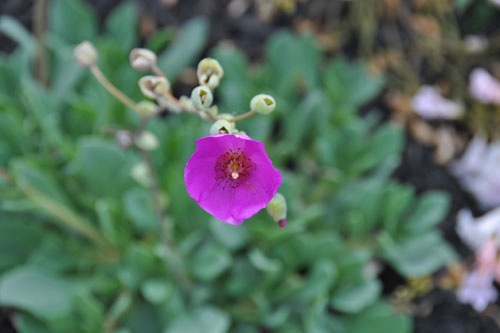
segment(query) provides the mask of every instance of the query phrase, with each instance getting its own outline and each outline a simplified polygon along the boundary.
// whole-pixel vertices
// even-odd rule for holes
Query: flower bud
[[[74,49],[74,56],[79,64],[84,67],[90,67],[96,64],[98,57],[97,51],[93,45],[88,41],[84,41],[77,45]]]
[[[115,141],[118,146],[123,149],[127,149],[131,146],[133,142],[132,138],[132,134],[130,131],[124,130],[118,130],[115,134]]]
[[[230,134],[233,132],[234,126],[235,128],[234,123],[230,122],[226,120],[221,119],[214,122],[210,129],[210,134]]]
[[[265,115],[270,113],[275,110],[276,104],[276,103],[273,97],[269,95],[265,94],[259,94],[255,96],[251,99],[250,106],[250,110]]]
[[[157,57],[155,53],[148,49],[140,48],[135,48],[130,52],[129,59],[132,67],[139,71],[147,71],[152,69],[156,65]]]
[[[170,89],[170,83],[165,77],[155,76],[143,76],[139,81],[139,86],[143,94],[147,97],[152,98],[156,98],[169,91]]]
[[[287,213],[287,206],[285,197],[281,193],[277,193],[271,200],[266,207],[267,211],[272,218],[278,223],[279,227],[284,228],[286,225],[287,219],[286,221]]]
[[[142,118],[147,118],[155,115],[158,111],[158,107],[156,104],[149,101],[142,101],[138,103],[137,102],[135,110]]]
[[[213,95],[211,91],[208,87],[204,86],[199,86],[194,89],[193,90],[191,94],[191,101],[193,102],[193,106],[197,109],[202,110],[208,109],[212,104],[213,100]]]
[[[208,86],[213,91],[219,84],[224,74],[223,68],[218,61],[212,58],[203,58],[199,63],[197,69],[197,75],[200,85]]]
[[[142,131],[134,140],[136,146],[140,149],[148,151],[154,150],[158,148],[159,144],[158,138],[152,133],[148,131]]]
[[[143,162],[138,162],[140,163],[135,164],[132,169],[131,171],[131,175],[134,180],[141,185],[145,187],[151,187],[153,183],[153,180],[149,172],[147,165]]]

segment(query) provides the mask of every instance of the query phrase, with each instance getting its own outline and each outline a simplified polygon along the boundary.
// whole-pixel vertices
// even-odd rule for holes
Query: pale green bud
[[[268,204],[266,208],[269,214],[274,220],[282,228],[286,226],[287,208],[286,200],[284,196],[280,193],[276,193],[276,195],[271,200]]]
[[[98,55],[97,51],[93,45],[88,41],[84,41],[77,45],[74,49],[74,56],[77,61],[81,66],[86,67],[90,67],[95,65],[98,59]]]
[[[226,120],[221,119],[214,122],[210,129],[210,134],[231,134],[233,131],[235,126],[234,123],[230,122]]]
[[[265,115],[270,113],[273,112],[276,106],[276,103],[273,97],[269,95],[265,94],[259,94],[255,96],[251,99],[250,106],[250,110]]]
[[[159,144],[158,138],[152,133],[148,131],[142,131],[134,140],[134,141],[137,147],[143,150],[149,151],[154,150],[158,148]]]
[[[145,76],[140,79],[138,84],[142,93],[147,97],[152,98],[156,98],[169,91],[170,89],[170,83],[165,77],[157,76]]]
[[[147,71],[152,69],[156,65],[157,57],[155,53],[150,50],[142,48],[134,48],[130,53],[129,58],[132,68],[133,68],[139,71]]]
[[[136,164],[135,164],[132,169],[131,171],[131,175],[134,180],[141,185],[145,187],[151,187],[153,183],[153,180],[149,172],[149,170],[147,166],[144,162],[140,162]]]
[[[213,100],[213,95],[211,91],[208,87],[204,86],[199,86],[195,88],[194,88],[191,95],[191,100],[195,108],[201,110],[205,110],[209,108],[212,104]]]
[[[212,58],[203,58],[199,63],[197,69],[197,75],[200,85],[208,86],[213,91],[219,84],[224,74],[223,68],[218,61]]]
[[[137,102],[135,110],[141,117],[146,118],[156,115],[158,111],[158,107],[156,104],[149,101],[142,101],[138,103]]]

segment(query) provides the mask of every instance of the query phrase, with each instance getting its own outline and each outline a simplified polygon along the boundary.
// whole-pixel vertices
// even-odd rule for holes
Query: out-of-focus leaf
[[[380,294],[381,290],[380,282],[376,279],[367,279],[361,283],[341,286],[339,289],[334,292],[331,299],[331,303],[334,308],[345,313],[357,313],[377,300]]]
[[[311,271],[303,288],[300,293],[301,299],[308,300],[312,300],[316,298],[320,297],[329,293],[329,289],[333,286],[336,281],[337,275],[337,268],[334,263],[329,260],[323,259],[319,260],[312,265]]]
[[[35,318],[31,315],[27,313],[21,313],[16,314],[16,328],[19,333],[53,333],[40,321]]]
[[[248,240],[249,236],[247,229],[240,228],[236,226],[225,223],[221,223],[220,221],[213,219],[210,223],[210,228],[216,239],[223,245],[230,250],[236,250],[240,248],[246,244]]]
[[[435,192],[428,192],[422,195],[418,200],[415,208],[408,219],[405,224],[405,231],[412,234],[426,231],[434,227],[445,218],[450,206],[450,198],[446,193],[434,191]]]
[[[348,327],[349,328],[348,332],[355,333],[378,332],[387,332],[410,333],[412,330],[412,326],[410,318],[395,313],[393,309],[391,309],[390,305],[383,301],[379,301],[365,309],[363,312],[352,316],[348,319],[349,324]]]
[[[10,16],[6,16],[2,15],[0,18],[0,32],[18,43],[20,46],[28,51],[30,55],[34,55],[36,48],[36,43],[32,35],[24,28],[20,22]]]
[[[81,139],[78,143],[75,159],[73,161],[71,167],[74,172],[82,178],[85,187],[97,197],[114,196],[118,196],[126,190],[132,183],[130,175],[129,175],[133,161],[130,156],[120,149],[113,143],[97,138],[90,137]]]
[[[199,249],[197,251],[190,263],[191,269],[195,276],[204,281],[211,281],[218,277],[222,273],[231,265],[232,259],[228,250],[214,242],[207,242]]]
[[[46,272],[37,267],[23,266],[4,274],[0,280],[0,305],[5,306],[10,306],[24,310],[42,319],[53,319],[67,314],[71,307],[77,288],[76,284]]]
[[[208,333],[223,333],[228,332],[230,321],[229,316],[224,312],[216,308],[210,307],[202,307],[194,310],[189,314],[179,318],[176,318],[167,328],[163,333],[197,333],[201,332]]]
[[[175,81],[175,79],[183,68],[192,65],[192,63],[199,55],[205,45],[208,35],[208,22],[203,18],[195,18],[185,23],[179,34],[171,45],[162,53],[158,56],[158,65],[163,70],[170,81]]]
[[[380,92],[384,85],[385,81],[382,76],[375,76],[370,74],[365,66],[360,62],[349,62],[343,58],[337,58],[331,63],[326,72],[325,85],[330,97],[335,105],[355,109],[368,102]]]
[[[2,272],[17,265],[22,265],[31,253],[33,251],[37,248],[44,233],[38,224],[30,223],[30,219],[27,215],[15,214],[8,214],[0,211],[0,272]]]
[[[106,22],[106,29],[109,35],[109,37],[115,40],[120,41],[119,45],[121,46],[124,53],[128,53],[133,48],[137,38],[137,16],[138,12],[136,3],[129,1],[125,1],[118,5],[112,12]]]
[[[152,279],[147,279],[141,286],[141,290],[142,294],[146,300],[152,304],[161,304],[170,296],[172,287],[166,280]]]
[[[155,214],[151,194],[148,190],[140,188],[133,188],[126,192],[123,198],[123,204],[126,216],[133,222],[135,227],[142,232],[158,230],[159,225]]]
[[[90,39],[97,33],[97,19],[87,3],[80,0],[55,0],[50,2],[49,13],[49,30],[68,44],[75,45],[84,40]]]
[[[424,234],[420,234],[408,239],[402,239],[397,243],[392,240],[388,234],[384,233],[379,236],[379,240],[382,250],[383,255],[394,267],[397,270],[406,277],[417,277],[431,274],[441,267],[454,261],[457,259],[454,252],[443,240],[437,231],[431,231]]]

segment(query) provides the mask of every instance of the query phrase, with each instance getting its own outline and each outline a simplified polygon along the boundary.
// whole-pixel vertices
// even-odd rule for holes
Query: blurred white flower
[[[469,210],[461,210],[457,217],[457,227],[456,229],[457,233],[464,243],[470,247],[473,251],[480,251],[484,245],[488,243],[489,240],[493,239],[497,239],[497,248],[500,244],[500,206],[484,215],[482,217],[474,218]]]
[[[477,271],[472,271],[467,274],[464,279],[461,286],[457,292],[457,296],[460,302],[470,304],[476,311],[480,312],[484,310],[490,302],[494,302],[497,298],[497,292],[493,284],[493,278],[492,274],[483,274]]]
[[[425,119],[455,119],[461,116],[464,111],[462,104],[442,97],[435,87],[423,85],[417,92],[411,101],[411,109]]]
[[[500,7],[500,0],[489,0],[490,3],[498,7]]]
[[[465,50],[470,53],[478,53],[484,51],[488,46],[488,38],[482,35],[466,35],[463,41]]]
[[[477,68],[472,71],[469,77],[469,90],[471,95],[480,102],[492,104],[500,105],[500,81],[494,77],[485,70],[481,68]]]
[[[480,204],[485,208],[490,208],[500,206],[500,177],[497,176],[500,172],[500,141],[496,141],[489,144],[483,137],[476,136],[469,144],[462,157],[451,165],[451,171],[458,179],[464,188],[474,195]]]

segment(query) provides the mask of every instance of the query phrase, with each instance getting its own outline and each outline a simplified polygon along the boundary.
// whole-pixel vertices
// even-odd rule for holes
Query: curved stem
[[[128,97],[108,80],[102,72],[97,65],[92,65],[90,69],[92,73],[102,86],[112,95],[116,98],[122,103],[130,109],[135,110],[136,106],[136,103]]]
[[[256,111],[249,111],[245,113],[235,117],[231,119],[228,119],[228,121],[233,122],[235,122],[243,120],[251,117],[255,115],[256,113]]]

